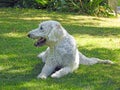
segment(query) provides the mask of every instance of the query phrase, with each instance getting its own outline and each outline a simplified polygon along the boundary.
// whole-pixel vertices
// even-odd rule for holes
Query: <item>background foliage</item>
[[[68,12],[74,12],[86,14],[92,15],[103,16],[108,16],[110,11],[111,13],[112,11],[109,7],[107,3],[109,1],[107,0],[0,0],[0,7],[13,7],[26,8],[30,8],[45,9],[57,11]]]

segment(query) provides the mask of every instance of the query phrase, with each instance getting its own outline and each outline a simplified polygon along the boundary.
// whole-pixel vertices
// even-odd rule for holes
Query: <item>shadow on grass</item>
[[[116,28],[112,27],[114,28],[110,27],[99,27],[89,26],[85,26],[70,24],[63,24],[63,28],[64,26],[65,28],[68,32],[71,32],[71,34],[88,34],[97,36],[97,35],[101,36],[100,35],[102,36],[107,35],[105,36],[109,35],[107,36],[112,35],[120,35],[120,28]],[[23,22],[26,23],[21,27],[21,25],[18,25],[24,21],[20,21],[18,22],[17,22],[17,26],[12,27],[14,26],[13,25],[16,25],[16,23],[14,24],[12,23],[12,26],[7,27],[5,28],[7,29],[6,33],[11,32],[10,30],[12,29],[13,32],[20,32],[20,34],[22,30],[22,34],[24,29],[25,33],[27,32],[25,31],[29,31],[33,29],[38,27],[39,22],[32,21],[34,23],[28,23],[31,22],[31,21],[27,21]],[[85,25],[84,22],[83,25]],[[2,26],[1,28],[3,28]],[[18,28],[19,26],[20,28]],[[31,26],[33,27],[30,27]],[[1,33],[2,35],[2,32]]]
[[[69,33],[73,35],[75,34],[84,35],[84,34],[86,35],[95,36],[106,37],[111,36],[120,37],[120,29],[119,27],[113,28],[115,27],[99,27],[89,26],[85,26],[70,24],[63,24],[63,26]],[[22,24],[22,28],[21,25],[19,23],[21,23],[21,21],[17,24],[17,27],[16,24],[12,24],[13,25],[5,28],[3,29],[5,29],[4,32],[2,32],[0,33],[1,35],[2,36],[6,34],[14,34],[18,35],[16,34],[21,34],[21,36],[24,34],[28,35],[26,34],[33,29],[37,28],[39,23],[39,22],[37,23],[33,21],[33,23],[28,23],[25,21],[24,23],[26,24]],[[1,28],[3,28],[2,25]],[[14,27],[12,26],[14,25]]]
[[[2,29],[6,29],[3,31],[7,33],[10,32],[23,32],[21,33],[25,32],[26,33],[31,30],[38,27],[39,22],[46,20],[55,20],[60,21],[60,22],[66,29],[66,30],[72,34],[86,34],[94,36],[120,36],[120,27],[99,27],[100,24],[107,21],[104,21],[106,20],[97,17],[85,16],[73,14],[65,13],[66,14],[55,12],[51,12],[40,10],[22,9],[14,9],[8,8],[10,9],[0,9],[0,13],[1,13],[0,17],[3,17],[0,20],[0,28]],[[0,32],[1,34],[4,32]]]
[[[82,35],[86,34],[84,35],[97,36],[104,37],[113,36],[117,37],[118,35],[120,38],[120,28],[115,28],[103,27],[99,27],[87,26],[83,26],[71,25],[71,28],[68,24],[68,27],[67,25],[65,26],[67,31],[73,35],[76,34]]]

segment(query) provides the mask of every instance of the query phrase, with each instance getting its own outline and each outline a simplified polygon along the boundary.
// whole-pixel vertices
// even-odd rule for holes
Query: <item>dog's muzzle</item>
[[[42,46],[46,43],[46,39],[42,37],[41,38],[40,37],[34,45],[37,47]]]
[[[39,37],[37,41],[34,43],[34,46],[38,47],[42,46],[46,43],[46,39],[47,38]],[[32,35],[30,34],[27,35],[29,38],[36,39],[38,38],[32,38]]]

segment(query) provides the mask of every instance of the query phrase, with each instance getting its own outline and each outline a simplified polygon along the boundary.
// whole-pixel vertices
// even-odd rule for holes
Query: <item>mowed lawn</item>
[[[51,12],[39,10],[29,9],[10,9],[12,8],[7,9],[1,8],[0,11],[0,90],[120,90],[120,18],[100,18],[96,17],[79,15],[75,14]],[[68,32],[75,37],[77,44],[78,49],[84,54],[89,57],[95,57],[103,59],[109,59],[116,63],[114,65],[102,64],[98,64],[90,66],[82,65],[75,71],[74,72],[59,79],[53,79],[49,77],[45,80],[38,79],[36,78],[37,76],[40,72],[44,64],[41,61],[41,60],[36,57],[37,55],[38,54],[46,49],[46,46],[38,48],[34,47],[34,45],[33,45],[35,41],[30,39],[27,37],[27,33],[31,30],[35,28],[37,28],[39,23],[45,20],[55,20],[59,21]]]

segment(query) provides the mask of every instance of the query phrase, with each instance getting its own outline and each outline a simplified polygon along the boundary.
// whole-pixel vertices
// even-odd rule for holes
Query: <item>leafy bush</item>
[[[0,7],[13,7],[17,1],[18,0],[0,0]]]
[[[108,5],[107,2],[108,4],[108,0],[0,0],[0,5],[13,7],[28,8],[46,9],[51,10],[57,11],[68,12],[72,12],[83,13],[91,15],[103,16],[107,16],[110,14],[108,13],[112,11]]]
[[[35,0],[19,0],[15,5],[15,7],[27,8],[31,8],[35,7]]]
[[[53,10],[61,11],[74,12],[78,12],[87,14],[92,15],[103,16],[107,16],[110,14],[108,13],[112,11],[108,5],[107,2],[107,0],[51,0],[50,4],[48,4],[48,9]]]

